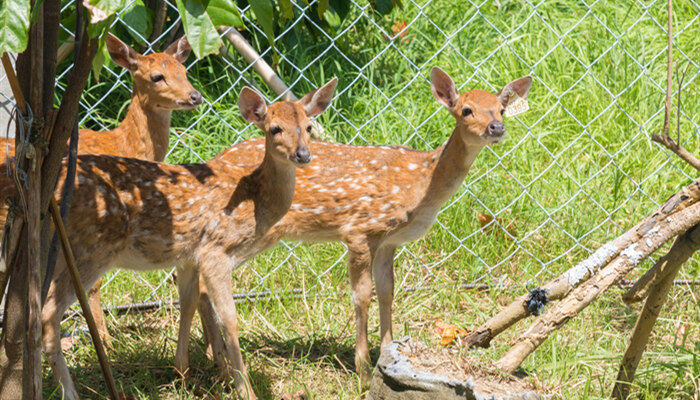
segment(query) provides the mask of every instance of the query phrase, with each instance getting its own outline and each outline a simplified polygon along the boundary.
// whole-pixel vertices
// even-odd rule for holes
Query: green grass
[[[662,127],[665,67],[665,5],[656,1],[645,11],[637,2],[598,2],[590,9],[573,0],[544,2],[535,11],[523,2],[484,3],[478,10],[464,1],[434,0],[421,10],[412,3],[385,19],[366,18],[354,9],[339,30],[345,34],[331,42],[310,26],[288,32],[278,42],[280,74],[298,96],[336,75],[341,80],[331,109],[318,118],[333,141],[357,144],[403,144],[426,150],[445,142],[455,122],[432,98],[427,80],[431,66],[442,66],[462,89],[480,88],[496,91],[513,79],[531,73],[535,76],[528,112],[507,121],[507,140],[482,152],[452,205],[438,216],[439,223],[423,239],[407,245],[396,263],[397,287],[429,286],[430,290],[397,293],[394,324],[397,336],[409,335],[436,342],[432,329],[437,318],[472,329],[529,285],[542,284],[641,219],[698,174],[648,138]],[[284,392],[304,390],[313,398],[358,398],[361,394],[352,365],[355,332],[341,244],[300,245],[292,258],[284,245],[263,254],[235,273],[235,292],[305,289],[312,295],[308,300],[277,299],[240,305],[242,339],[259,396],[272,399]],[[615,288],[546,342],[523,366],[560,398],[602,398],[609,394],[637,309],[624,307]],[[113,358],[124,390],[141,398],[196,398],[211,390],[225,398],[212,363],[204,359],[198,334],[193,335],[193,377],[185,384],[172,369],[177,311],[163,311],[146,315],[119,316],[109,321],[115,340]],[[254,127],[245,125],[238,116],[237,95],[243,84],[239,72],[217,57],[208,57],[190,69],[190,79],[212,105],[173,114],[174,130],[184,132],[167,161],[189,162],[208,159],[240,139],[260,135]],[[697,292],[675,288],[643,361],[634,392],[639,399],[692,398],[698,394],[699,319]],[[696,4],[677,0],[675,10],[676,49],[675,58],[684,62],[681,51],[696,62],[700,41]],[[684,92],[680,129],[685,148],[697,155],[700,151],[697,69],[691,66]],[[115,305],[146,299],[153,289],[123,271],[104,290],[105,303]],[[92,351],[84,342],[66,352],[77,381],[103,392]],[[128,90],[119,87],[97,106],[90,116],[112,126],[124,116]],[[514,284],[516,291],[458,292],[453,285],[471,282]],[[83,100],[90,105],[105,95],[114,83],[103,72],[103,80],[87,89]],[[476,213],[493,214],[516,238],[509,238],[500,227],[481,229]],[[388,32],[401,19],[409,25],[405,36],[390,43],[377,26]],[[506,333],[483,357],[497,358],[516,331]],[[683,269],[681,278],[698,279],[700,260],[696,255]],[[176,299],[175,285],[167,283],[156,290],[156,299]],[[167,276],[166,271],[141,275],[155,288]],[[376,307],[372,307],[371,324],[375,357],[378,343]],[[684,339],[673,345],[678,326],[688,326]],[[250,38],[256,48],[268,48],[260,35]],[[267,91],[257,76],[246,72],[245,77]],[[240,59],[233,60],[238,69],[246,64]],[[638,270],[651,266],[648,260]]]

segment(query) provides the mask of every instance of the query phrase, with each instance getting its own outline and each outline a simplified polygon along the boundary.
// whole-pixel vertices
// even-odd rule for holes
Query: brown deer
[[[273,245],[283,238],[302,241],[343,241],[348,247],[349,272],[356,317],[356,368],[365,383],[369,380],[371,368],[367,335],[368,309],[372,292],[372,272],[375,280],[380,316],[382,348],[392,340],[392,307],[394,287],[393,261],[397,245],[420,238],[431,227],[441,206],[456,193],[480,150],[501,140],[506,132],[501,118],[511,99],[526,98],[532,82],[529,76],[512,81],[496,94],[480,90],[472,90],[460,95],[450,77],[436,66],[431,72],[431,90],[437,101],[448,109],[456,121],[456,127],[446,143],[433,151],[418,151],[399,146],[353,146],[315,141],[309,146],[318,160],[297,175],[295,195],[289,213],[259,241],[260,251]],[[199,309],[210,351],[219,364],[222,349],[221,336],[217,335],[205,286],[202,287]],[[217,159],[235,163],[259,160],[262,156],[259,139],[243,141],[218,155]]]
[[[79,131],[78,153],[83,153],[112,155],[158,161],[163,161],[168,149],[171,114],[173,110],[192,110],[202,103],[202,96],[187,79],[186,70],[182,64],[187,58],[191,50],[189,44],[184,36],[166,48],[164,52],[145,55],[141,55],[113,35],[109,33],[106,39],[107,50],[115,63],[131,72],[133,79],[133,90],[130,104],[124,119],[118,127],[110,131],[101,132],[85,129]],[[107,341],[109,337],[100,303],[99,292],[102,281],[98,281],[89,293],[91,309],[100,331],[100,335]],[[5,173],[7,166],[4,162],[0,167],[0,198],[14,195],[14,184],[12,179]],[[0,205],[0,226],[4,226],[8,209],[4,201]],[[14,155],[14,139],[7,141],[4,137],[0,141],[0,149],[9,148]]]
[[[217,330],[224,333],[226,368],[222,371],[226,377],[232,376],[239,395],[246,399],[255,399],[239,347],[236,307],[232,295],[232,269],[258,249],[257,243],[274,224],[284,216],[292,202],[296,169],[312,161],[308,146],[311,118],[324,111],[330,103],[338,80],[334,79],[324,86],[308,94],[296,103],[282,101],[268,106],[260,95],[246,87],[240,93],[239,110],[244,119],[255,124],[265,133],[263,160],[257,165],[241,166],[219,159],[202,164],[172,165],[111,156],[82,155],[78,158],[77,181],[67,227],[81,281],[90,285],[112,267],[146,270],[177,267],[177,280],[182,316],[180,322],[175,365],[184,374],[189,369],[188,348],[190,323],[198,301],[200,276],[218,317]],[[75,298],[63,258],[60,258],[42,313],[44,351],[64,392],[64,399],[78,398],[60,347],[59,326],[62,315]],[[61,177],[58,187],[59,193],[63,182]]]

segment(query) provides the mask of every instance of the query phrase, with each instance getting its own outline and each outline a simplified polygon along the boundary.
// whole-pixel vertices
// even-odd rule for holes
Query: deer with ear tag
[[[392,307],[394,287],[393,261],[397,246],[419,238],[432,226],[441,207],[457,192],[478,154],[484,147],[498,143],[504,137],[505,129],[502,116],[517,99],[526,99],[533,79],[528,76],[513,81],[496,94],[474,89],[459,95],[452,79],[442,70],[436,67],[431,70],[431,90],[435,99],[449,111],[455,119],[456,126],[446,143],[433,151],[418,151],[399,146],[352,146],[316,141],[311,141],[310,148],[318,159],[313,165],[297,174],[295,194],[289,213],[262,238],[258,245],[269,248],[283,238],[304,241],[343,241],[348,247],[348,266],[356,317],[356,369],[365,383],[369,382],[371,369],[367,335],[368,309],[372,292],[372,273],[374,277],[379,305],[382,348],[392,340]],[[222,340],[217,333],[205,286],[203,286],[199,308],[210,349],[215,359],[221,354]],[[221,160],[240,162],[260,159],[264,155],[258,148],[260,140],[254,139],[239,143],[216,157]]]
[[[296,103],[281,101],[268,106],[260,95],[246,87],[240,92],[239,109],[244,119],[255,124],[265,133],[263,158],[258,165],[240,166],[218,159],[202,164],[172,165],[111,156],[81,155],[78,159],[77,183],[66,228],[75,254],[76,267],[84,284],[91,284],[112,267],[146,270],[176,267],[181,313],[175,365],[183,373],[187,372],[189,364],[187,347],[191,320],[198,301],[200,275],[217,316],[217,332],[223,332],[225,345],[222,351],[224,376],[233,378],[238,394],[245,399],[255,399],[239,346],[237,313],[232,294],[232,270],[260,248],[257,244],[271,227],[284,216],[292,202],[296,169],[307,165],[312,160],[308,147],[310,118],[323,112],[329,105],[338,80],[334,79],[324,86],[308,94]],[[42,313],[44,350],[67,399],[76,399],[78,395],[61,351],[59,324],[65,310],[75,299],[64,260],[60,257]],[[57,189],[59,193],[63,182],[62,177]]]

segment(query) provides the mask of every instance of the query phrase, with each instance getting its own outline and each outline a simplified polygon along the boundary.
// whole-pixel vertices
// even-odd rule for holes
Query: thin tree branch
[[[669,135],[670,124],[672,84],[673,42],[672,24],[673,20],[673,15],[672,0],[668,0],[668,25],[667,30],[668,42],[667,65],[667,78],[665,108],[664,123],[662,135],[653,134],[651,139],[656,142],[663,145],[700,172],[700,159],[699,159],[680,145],[680,138],[677,143]],[[679,85],[678,92],[679,99],[678,106],[678,112],[680,115],[680,100],[682,85]],[[678,135],[681,135],[679,130]]]
[[[71,133],[78,111],[79,99],[86,85],[92,63],[98,47],[98,38],[88,38],[84,28],[82,33],[85,39],[80,42],[79,58],[80,62],[74,66],[70,79],[60,105],[49,146],[49,151],[42,166],[42,192],[41,201],[42,209],[46,209],[53,193],[61,165],[61,160],[65,154],[68,139]]]

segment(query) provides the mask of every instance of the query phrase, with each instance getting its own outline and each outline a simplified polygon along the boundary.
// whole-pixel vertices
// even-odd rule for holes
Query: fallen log
[[[686,207],[700,200],[700,178],[668,200],[651,215],[616,239],[606,243],[587,258],[576,265],[542,287],[544,291],[545,298],[537,301],[542,304],[563,298],[593,275],[602,267],[608,264],[632,243],[639,241],[643,236],[659,228],[656,226],[672,213],[678,211],[680,206]],[[502,332],[521,320],[531,315],[530,308],[534,299],[532,293],[527,293],[517,298],[484,324],[471,332],[465,339],[465,344],[471,348],[478,347],[489,347],[490,341]]]
[[[671,198],[638,229],[639,240],[630,244],[616,257],[591,278],[572,291],[562,300],[535,321],[496,364],[501,369],[507,372],[514,372],[526,357],[542,344],[554,330],[558,329],[591,303],[617,281],[621,279],[642,261],[673,237],[687,231],[700,222],[700,204],[697,200],[700,195],[700,180],[696,180]]]

